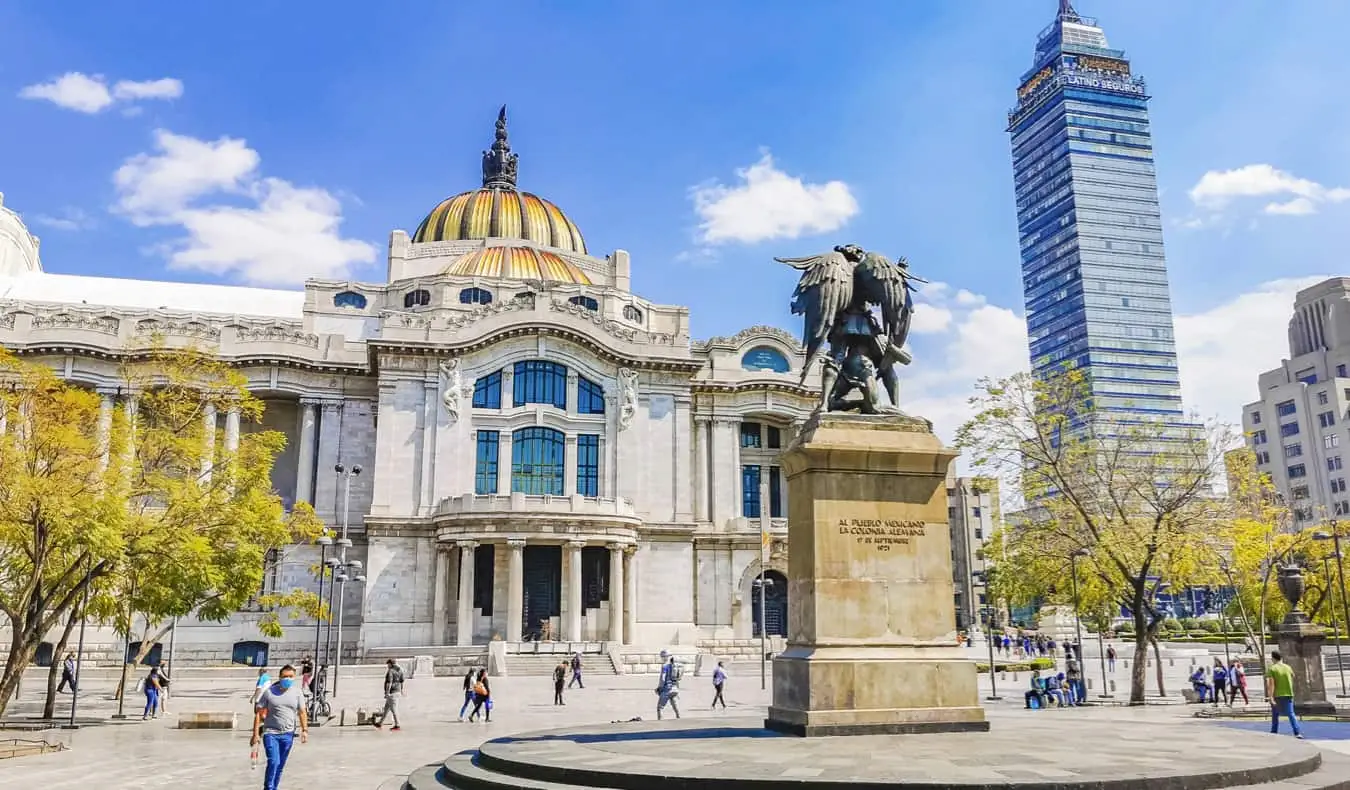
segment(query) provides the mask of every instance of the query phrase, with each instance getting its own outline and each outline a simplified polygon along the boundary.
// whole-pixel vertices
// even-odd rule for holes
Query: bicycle
[[[328,698],[328,693],[326,680],[328,665],[321,665],[314,676],[312,693],[307,708],[307,714],[310,721],[315,722],[320,719],[326,719],[331,717],[331,708]]]

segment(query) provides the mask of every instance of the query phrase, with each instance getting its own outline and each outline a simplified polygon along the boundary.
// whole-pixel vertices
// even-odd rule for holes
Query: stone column
[[[579,375],[577,371],[571,368],[568,368],[566,380],[565,410],[568,415],[576,415],[578,407],[579,385]]]
[[[99,443],[101,455],[100,460],[100,471],[107,469],[110,459],[111,432],[115,405],[113,392],[99,389],[100,405],[98,429]]]
[[[317,438],[316,430],[317,426],[316,401],[311,399],[301,399],[300,406],[298,458],[296,491],[294,499],[296,503],[304,502],[313,503],[315,469],[315,446]]]
[[[227,411],[225,426],[225,430],[224,443],[226,452],[232,455],[237,452],[240,435],[240,411],[238,405],[231,404]]]
[[[448,550],[444,547],[437,545],[433,596],[433,625],[431,637],[433,645],[444,645],[448,620],[448,606],[450,567],[450,556]]]
[[[137,412],[137,400],[134,393],[129,393],[124,396],[122,405],[126,423],[126,444],[123,451],[124,461],[128,467],[127,473],[130,474],[130,466],[133,462],[135,457],[135,420]]]
[[[637,602],[636,587],[636,575],[633,568],[633,562],[637,546],[626,546],[623,551],[623,568],[622,573],[624,586],[622,619],[624,624],[623,639],[623,644],[633,644],[634,640]]]
[[[563,494],[568,496],[577,493],[576,485],[577,475],[577,436],[573,434],[565,435],[564,450],[564,479]]]
[[[581,550],[585,544],[581,541],[570,541],[565,544],[565,550],[567,565],[567,582],[564,589],[567,599],[566,625],[564,629],[564,639],[568,641],[582,641],[582,608],[583,604]]]
[[[695,470],[694,481],[694,517],[697,522],[705,522],[710,519],[709,498],[709,420],[705,417],[696,417],[695,422],[694,451]]]
[[[314,494],[313,502],[317,515],[331,524],[340,512],[340,489],[334,467],[339,461],[339,449],[341,437],[342,400],[325,400],[320,403]],[[371,475],[376,470],[367,470]]]
[[[460,570],[458,600],[457,635],[456,644],[462,646],[473,645],[473,623],[474,555],[477,545],[476,541],[459,541],[457,545],[460,551]]]
[[[506,641],[520,641],[524,632],[523,613],[523,549],[527,542],[522,539],[508,540],[508,582],[507,593],[508,599],[507,630]]]
[[[711,454],[710,458],[712,491],[711,498],[711,521],[720,528],[729,520],[741,516],[739,496],[740,485],[738,420],[733,418],[719,418],[713,420],[711,427]]]
[[[424,382],[424,404],[421,435],[421,461],[419,467],[419,511],[424,514],[429,514],[435,505],[434,499],[436,426],[438,414],[439,396],[438,398],[439,378]]]
[[[498,476],[497,495],[507,495],[511,494],[512,462],[512,434],[508,431],[500,431],[498,439]]]
[[[625,560],[624,553],[625,545],[614,543],[609,545],[610,555],[609,601],[610,605],[610,630],[609,641],[622,644],[624,640],[624,570]]]
[[[209,485],[214,465],[214,458],[217,424],[217,412],[214,403],[204,403],[203,412],[203,453],[201,465],[201,476],[203,485]]]

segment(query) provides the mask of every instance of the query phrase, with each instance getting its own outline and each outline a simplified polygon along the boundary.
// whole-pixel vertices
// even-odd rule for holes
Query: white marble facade
[[[5,260],[32,253],[35,260],[0,271],[0,344],[118,400],[118,358],[160,339],[209,349],[236,364],[267,403],[265,427],[284,431],[291,440],[273,472],[277,492],[288,502],[309,501],[326,522],[341,530],[345,487],[334,466],[363,467],[351,481],[348,505],[352,555],[365,563],[366,583],[346,587],[345,642],[356,649],[466,644],[538,638],[656,646],[752,636],[753,582],[760,570],[761,528],[768,527],[770,566],[785,572],[786,481],[774,481],[778,455],[819,397],[798,383],[804,356],[794,336],[765,325],[702,342],[690,339],[688,308],[653,303],[631,292],[628,253],[590,256],[580,241],[557,248],[496,217],[479,232],[457,219],[435,241],[396,230],[391,234],[387,283],[309,280],[303,292],[77,277],[44,272],[36,261],[36,239],[14,248]],[[313,587],[314,546],[290,547],[268,573],[270,587]],[[184,644],[255,637],[247,612],[228,625],[182,625]],[[0,210],[0,238],[32,239],[14,213]],[[756,468],[776,506],[743,489]],[[312,640],[312,630],[297,622],[286,640]],[[253,430],[226,413],[218,416],[222,429]],[[475,392],[477,383],[495,376],[497,397]],[[515,265],[473,263],[499,251]],[[492,199],[517,198],[499,185]]]

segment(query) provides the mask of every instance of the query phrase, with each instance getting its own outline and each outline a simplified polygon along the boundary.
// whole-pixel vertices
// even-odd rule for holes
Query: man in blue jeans
[[[306,743],[308,734],[308,723],[302,690],[295,679],[295,668],[287,664],[280,670],[278,679],[263,690],[257,700],[255,707],[255,718],[250,746],[256,749],[261,741],[267,760],[263,789],[268,790],[278,790],[282,773],[293,744],[297,725],[300,731],[300,743]]]
[[[1283,662],[1281,654],[1274,650],[1271,654],[1272,661],[1267,668],[1265,687],[1267,699],[1271,701],[1272,713],[1271,734],[1278,734],[1279,719],[1282,714],[1287,717],[1295,737],[1299,739],[1303,738],[1294,708],[1293,670],[1289,665]]]

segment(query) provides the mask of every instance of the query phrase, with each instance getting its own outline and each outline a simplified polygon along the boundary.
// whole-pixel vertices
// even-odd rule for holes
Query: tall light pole
[[[1337,533],[1337,523],[1334,519],[1331,523],[1333,530],[1331,534],[1320,532],[1314,534],[1314,539],[1320,541],[1333,540],[1333,555],[1337,562],[1338,577],[1343,607],[1345,603],[1345,589],[1344,584],[1341,553]],[[1338,698],[1347,698],[1346,678],[1338,628],[1336,622],[1335,608],[1333,604],[1333,640],[1335,644],[1338,668],[1341,685],[1341,691]],[[1330,557],[1323,557],[1324,571],[1329,583],[1330,579]],[[1346,619],[1346,630],[1350,635],[1350,619]]]
[[[334,618],[334,604],[338,583],[338,577],[345,574],[340,570],[341,566],[338,557],[328,557],[325,562],[331,577],[331,582],[328,597],[328,617],[325,629],[324,648],[324,666],[331,666],[332,662],[334,630],[333,626]]]
[[[1071,574],[1073,586],[1074,608],[1076,639],[1074,652],[1079,666],[1079,678],[1077,682],[1080,684],[1078,691],[1080,700],[1086,695],[1081,692],[1085,691],[1082,678],[1083,674],[1082,658],[1083,654],[1083,645],[1081,633],[1081,623],[1079,589],[1076,562],[1078,558],[1089,556],[1089,552],[1085,549],[1080,549],[1070,554],[1071,568]]]
[[[68,725],[65,729],[77,729],[76,718],[76,711],[79,694],[79,687],[82,681],[82,667],[88,603],[92,581],[91,575],[92,569],[92,555],[87,558],[86,569],[86,585],[82,595],[80,627],[77,646],[75,673],[75,682],[72,688],[72,699]]]
[[[341,536],[337,542],[341,566],[347,566],[347,549],[353,544],[348,536],[349,526],[350,492],[352,478],[358,476],[362,470],[361,465],[354,465],[349,469],[342,464],[337,464],[334,468],[335,472],[343,478],[344,485]],[[341,580],[335,579],[335,583],[339,583],[337,610],[337,651],[335,657],[332,694],[336,697],[338,686],[338,673],[341,663],[343,617],[346,573]]]
[[[315,637],[314,660],[316,674],[322,664],[322,658],[320,652],[320,639],[321,627],[323,619],[322,615],[324,578],[327,570],[326,562],[327,558],[326,554],[328,547],[333,544],[333,539],[325,533],[316,539],[316,543],[321,549],[321,559],[318,571],[318,590],[317,595],[319,602],[319,613],[316,617],[315,628]]]

